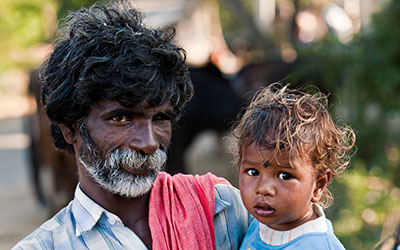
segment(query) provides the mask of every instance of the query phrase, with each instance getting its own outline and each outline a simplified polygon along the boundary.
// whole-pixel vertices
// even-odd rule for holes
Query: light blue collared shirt
[[[75,197],[67,206],[12,248],[12,250],[23,249],[122,249],[148,250],[141,239],[129,228],[124,226],[119,217],[109,212],[103,208],[84,194],[78,185],[75,192]],[[217,249],[239,249],[240,245],[250,221],[250,216],[242,204],[239,192],[236,188],[228,185],[219,184],[215,186],[215,204],[214,227]]]

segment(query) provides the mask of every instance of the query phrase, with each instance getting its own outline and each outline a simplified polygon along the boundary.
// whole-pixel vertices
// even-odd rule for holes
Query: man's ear
[[[319,202],[321,198],[324,191],[332,177],[332,173],[331,170],[326,170],[326,171],[322,173],[317,177],[311,201],[315,203]]]
[[[77,140],[78,135],[78,131],[75,127],[74,125],[68,126],[64,124],[60,124],[57,126],[59,126],[66,142],[73,145]]]

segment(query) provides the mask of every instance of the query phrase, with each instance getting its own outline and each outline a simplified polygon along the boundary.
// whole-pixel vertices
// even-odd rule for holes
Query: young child
[[[246,250],[265,249],[345,249],[334,233],[331,222],[325,217],[323,209],[330,205],[333,199],[327,187],[332,177],[344,171],[349,164],[350,152],[355,142],[355,134],[351,128],[345,125],[339,125],[334,123],[327,110],[327,97],[319,92],[315,94],[307,94],[298,90],[289,90],[287,86],[274,84],[258,92],[235,128],[233,133],[235,138],[235,159],[239,168],[239,182],[242,199],[246,208],[255,218],[249,227],[240,249]]]

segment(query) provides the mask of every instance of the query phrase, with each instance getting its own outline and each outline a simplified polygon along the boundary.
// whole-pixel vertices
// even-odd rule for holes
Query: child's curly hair
[[[292,90],[288,89],[288,85],[283,86],[279,83],[275,83],[259,91],[255,96],[241,118],[235,126],[233,132],[235,143],[233,150],[237,166],[240,166],[242,152],[243,148],[254,143],[261,149],[273,150],[274,157],[282,150],[287,150],[292,154],[294,153],[298,155],[305,153],[309,155],[317,176],[323,173],[328,169],[332,170],[332,175],[334,176],[343,172],[349,164],[352,150],[355,143],[355,133],[350,127],[344,124],[335,124],[332,119],[327,109],[327,96],[318,91],[312,95],[299,90]],[[324,207],[330,206],[333,201],[332,195],[327,188],[323,194],[319,204]]]

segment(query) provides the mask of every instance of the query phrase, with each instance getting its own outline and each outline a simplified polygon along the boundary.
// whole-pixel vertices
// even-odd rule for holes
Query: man
[[[164,165],[171,134],[171,123],[177,120],[185,104],[192,96],[193,90],[185,63],[184,51],[172,42],[173,36],[160,30],[147,28],[141,21],[141,15],[124,2],[106,7],[98,5],[69,14],[52,53],[42,69],[43,80],[42,99],[51,123],[51,134],[56,147],[75,155],[78,167],[79,181],[73,201],[56,215],[16,245],[14,249],[227,249],[238,249],[250,219],[240,200],[238,191],[225,181],[210,174],[202,176],[178,175],[172,177],[159,170]]]

